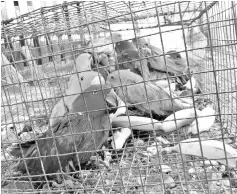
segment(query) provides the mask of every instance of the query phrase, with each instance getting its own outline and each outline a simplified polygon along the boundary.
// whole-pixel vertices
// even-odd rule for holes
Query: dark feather
[[[114,87],[116,87],[115,90],[118,95],[123,101],[133,105],[138,109],[149,114],[150,110],[154,113],[158,115],[170,115],[174,111],[180,110],[184,108],[182,102],[177,99],[171,100],[169,93],[163,88],[156,85],[150,82],[142,83],[137,83],[138,82],[142,82],[142,77],[139,76],[130,71],[122,70],[121,71],[117,71],[110,73],[107,80],[108,84],[110,84]],[[150,102],[149,104],[147,103],[148,99]],[[136,84],[130,85],[135,82]]]
[[[76,161],[76,151],[81,153],[78,154],[80,164],[87,162],[96,150],[100,148],[107,138],[109,132],[102,129],[109,129],[110,127],[109,116],[105,110],[101,110],[94,112],[82,114],[84,115],[77,114],[66,116],[64,118],[54,125],[54,127],[43,134],[35,141],[27,142],[16,147],[12,150],[12,154],[22,157],[20,150],[20,146],[25,150],[23,151],[27,167],[31,175],[43,174],[43,172],[39,156],[47,156],[41,158],[45,173],[54,173],[60,170],[60,165],[63,170],[70,160]],[[95,92],[95,90],[101,89],[101,85],[94,85],[89,88],[90,93],[86,93],[84,94],[88,109],[90,111],[101,109],[105,109],[105,100],[101,91]],[[82,102],[84,102],[82,96],[79,96],[73,104],[75,112],[79,112],[86,111],[85,106]],[[21,161],[17,167],[18,170],[24,173],[26,172],[26,167],[23,161]],[[105,96],[108,94],[109,90],[104,91]],[[37,144],[39,149],[40,154],[38,153]],[[93,130],[93,133],[89,132]],[[75,140],[75,146],[73,145]],[[58,157],[54,155],[60,155]]]
[[[89,132],[90,126],[88,119],[86,114],[82,116],[80,115],[69,115],[69,121],[66,117],[61,123],[55,125],[54,130],[54,136],[61,136],[59,137],[55,137],[56,147],[52,137],[52,132],[49,130],[37,140],[40,153],[41,156],[48,156],[42,158],[44,169],[46,173],[53,173],[60,169],[60,162],[63,169],[71,158],[74,161],[76,161],[76,154],[75,156],[76,149],[81,152],[86,151],[92,151],[100,148],[108,136],[108,131],[97,132],[93,134]],[[39,158],[36,142],[28,142],[21,145],[24,150],[29,149],[24,154],[25,158],[35,157]],[[32,175],[39,174],[43,173],[40,161],[40,159],[27,159],[26,162],[28,168]],[[94,118],[93,126],[93,130],[104,129],[109,129],[109,120],[107,114],[101,118]],[[93,152],[87,152],[78,154],[81,165],[82,164],[88,161],[93,154]],[[18,165],[18,170],[24,173],[27,172],[23,161]],[[63,136],[71,134],[71,129],[73,134],[84,132],[88,132],[88,133],[74,135],[75,140],[76,148],[74,147],[73,136]],[[72,153],[68,155],[59,156],[59,162],[56,156],[49,156],[52,155],[56,155],[57,151],[59,155],[64,154]],[[93,138],[95,138],[95,148],[94,143]],[[78,126],[81,129],[78,132]],[[17,148],[14,149],[17,150]]]

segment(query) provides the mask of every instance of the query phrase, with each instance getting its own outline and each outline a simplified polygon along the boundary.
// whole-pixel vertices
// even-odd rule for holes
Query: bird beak
[[[105,85],[109,87],[109,88],[113,88],[112,87],[111,83],[107,80]]]
[[[103,77],[101,76],[97,76],[91,81],[91,85],[94,85],[105,84],[105,81]]]

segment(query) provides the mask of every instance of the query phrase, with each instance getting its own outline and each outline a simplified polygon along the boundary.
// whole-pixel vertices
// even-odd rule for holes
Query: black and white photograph
[[[237,194],[237,1],[117,1],[30,0],[6,0],[1,2],[1,194],[26,194],[197,194]]]

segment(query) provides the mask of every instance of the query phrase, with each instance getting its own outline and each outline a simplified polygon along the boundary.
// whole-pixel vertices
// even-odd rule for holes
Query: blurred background
[[[24,0],[16,1],[8,0],[6,1],[1,1],[1,14],[2,20],[10,19],[10,18],[19,16],[20,14],[24,14],[28,12],[32,11],[41,7],[50,6],[52,6],[58,4],[63,3],[63,0],[51,1],[44,1],[34,0],[28,1]]]

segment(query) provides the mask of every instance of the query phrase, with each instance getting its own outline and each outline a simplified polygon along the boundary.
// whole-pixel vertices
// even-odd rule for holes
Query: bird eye
[[[93,91],[92,93],[93,95],[97,95],[99,93],[97,91]]]
[[[111,76],[111,79],[115,79],[115,77],[113,76]]]
[[[84,77],[81,77],[82,82],[84,79]]]

